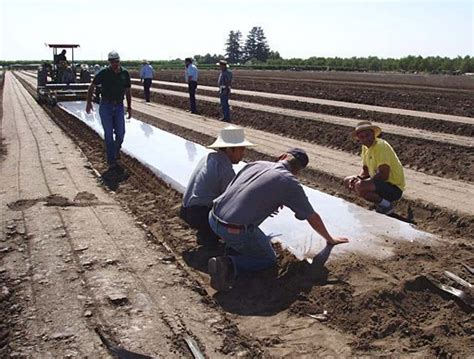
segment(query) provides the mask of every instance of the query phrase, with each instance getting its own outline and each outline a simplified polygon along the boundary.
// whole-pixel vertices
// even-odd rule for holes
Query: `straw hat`
[[[228,62],[226,60],[222,59],[217,63],[215,64],[218,65],[223,65],[228,66]]]
[[[357,133],[361,131],[368,130],[373,130],[374,132],[375,137],[379,137],[382,131],[380,127],[371,124],[371,122],[367,121],[361,121],[363,122],[359,122],[353,131],[351,135],[354,140],[357,140]]]
[[[217,148],[238,147],[243,147],[256,146],[250,142],[245,139],[244,129],[242,128],[230,125],[222,129],[219,134],[216,140],[213,144],[209,145],[208,148]]]

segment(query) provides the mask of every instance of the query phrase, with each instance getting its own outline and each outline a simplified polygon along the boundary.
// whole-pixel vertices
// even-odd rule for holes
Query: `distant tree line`
[[[373,56],[369,57],[334,58],[322,57],[311,57],[307,59],[300,59],[296,58],[290,59],[269,59],[266,63],[267,66],[274,67],[282,66],[300,68],[309,68],[317,70],[368,71],[377,72],[381,71],[419,73],[443,74],[474,73],[474,57],[468,56],[452,58],[435,56],[435,57],[409,56],[397,59],[393,58],[380,58]]]
[[[474,57],[468,56],[452,58],[438,56],[434,57],[409,56],[397,59],[393,58],[363,57],[340,58],[336,57],[311,57],[307,59],[296,58],[284,59],[276,52],[270,50],[264,39],[259,35],[260,41],[255,41],[252,34],[252,40],[240,47],[234,46],[238,41],[233,40],[232,53],[227,51],[225,55],[215,54],[195,55],[194,59],[201,68],[215,68],[215,64],[221,59],[226,58],[230,63],[244,68],[293,70],[338,71],[404,72],[413,73],[448,74],[455,74],[474,73]],[[184,60],[179,58],[172,60],[165,60],[151,61],[151,64],[157,68],[182,68]],[[35,61],[0,61],[0,66],[6,66],[14,64],[23,64],[40,63],[45,60]],[[123,65],[130,68],[138,68],[141,64],[141,60],[129,61],[124,60]],[[105,66],[106,61],[84,60],[79,62],[91,65],[98,63]],[[231,31],[233,38],[239,39],[238,31]],[[258,59],[261,54],[267,56],[265,61]]]

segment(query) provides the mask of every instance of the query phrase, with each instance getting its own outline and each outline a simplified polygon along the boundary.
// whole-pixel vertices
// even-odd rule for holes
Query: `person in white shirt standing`
[[[150,65],[148,61],[144,60],[143,59],[142,66],[140,73],[141,82],[143,83],[144,91],[145,98],[146,102],[150,102],[150,90],[154,76],[154,70],[152,66]]]
[[[198,69],[193,63],[192,58],[185,58],[185,80],[188,84],[188,88],[190,99],[190,110],[192,114],[197,114],[196,100],[195,96],[197,87],[198,73]]]

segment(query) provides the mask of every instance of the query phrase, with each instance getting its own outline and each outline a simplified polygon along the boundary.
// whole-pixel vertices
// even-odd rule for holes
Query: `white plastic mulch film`
[[[351,243],[336,246],[333,252],[334,256],[356,251],[370,256],[387,257],[393,253],[395,242],[402,240],[431,240],[433,236],[415,229],[409,224],[365,209],[343,200],[305,186],[303,187],[313,207],[322,217],[330,233],[334,236],[347,236]],[[137,159],[178,191],[184,192],[191,174],[200,159],[211,150],[177,136],[161,130],[153,126],[132,118],[126,121],[126,134],[122,149],[126,153]],[[277,216],[268,218],[260,227],[265,233],[273,236],[273,241],[279,242],[300,260],[310,260],[325,247],[325,241],[304,221],[297,220],[289,209],[285,208]],[[103,138],[103,132],[98,111],[98,106],[94,106],[94,111],[88,115],[85,111],[85,102],[60,102],[59,106],[85,123]],[[236,173],[246,164],[241,163],[235,166]]]

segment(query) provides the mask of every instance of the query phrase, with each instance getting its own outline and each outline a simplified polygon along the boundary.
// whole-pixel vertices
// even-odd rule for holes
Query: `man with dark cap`
[[[195,96],[197,88],[198,82],[197,84],[198,76],[198,71],[197,67],[193,63],[193,59],[189,57],[185,59],[185,80],[188,84],[188,90],[190,98],[190,110],[192,114],[197,114],[196,100]]]
[[[296,175],[307,166],[309,160],[305,151],[294,147],[280,156],[277,162],[259,161],[250,163],[241,170],[227,188],[225,192],[214,201],[214,205],[209,216],[209,224],[212,229],[225,243],[233,252],[233,255],[210,258],[208,262],[208,269],[211,276],[211,286],[218,291],[230,289],[236,276],[244,273],[260,271],[276,265],[276,255],[271,244],[271,238],[257,227],[268,217],[275,213],[280,208],[285,205],[294,212],[297,219],[308,221],[312,228],[326,240],[328,244],[335,245],[349,242],[346,237],[332,237],[327,230],[319,214],[314,211]]]
[[[128,118],[132,117],[132,101],[130,89],[131,85],[130,76],[128,71],[120,65],[120,56],[116,51],[112,51],[108,54],[108,58],[110,65],[106,68],[102,69],[94,78],[88,90],[86,106],[86,113],[90,113],[93,108],[92,103],[92,97],[94,90],[97,85],[102,85],[101,99],[99,109],[99,113],[104,131],[104,140],[106,145],[107,161],[110,170],[119,174],[123,174],[123,169],[117,162],[119,156],[122,143],[124,139],[125,131],[124,105],[123,103],[124,97],[126,97]]]

